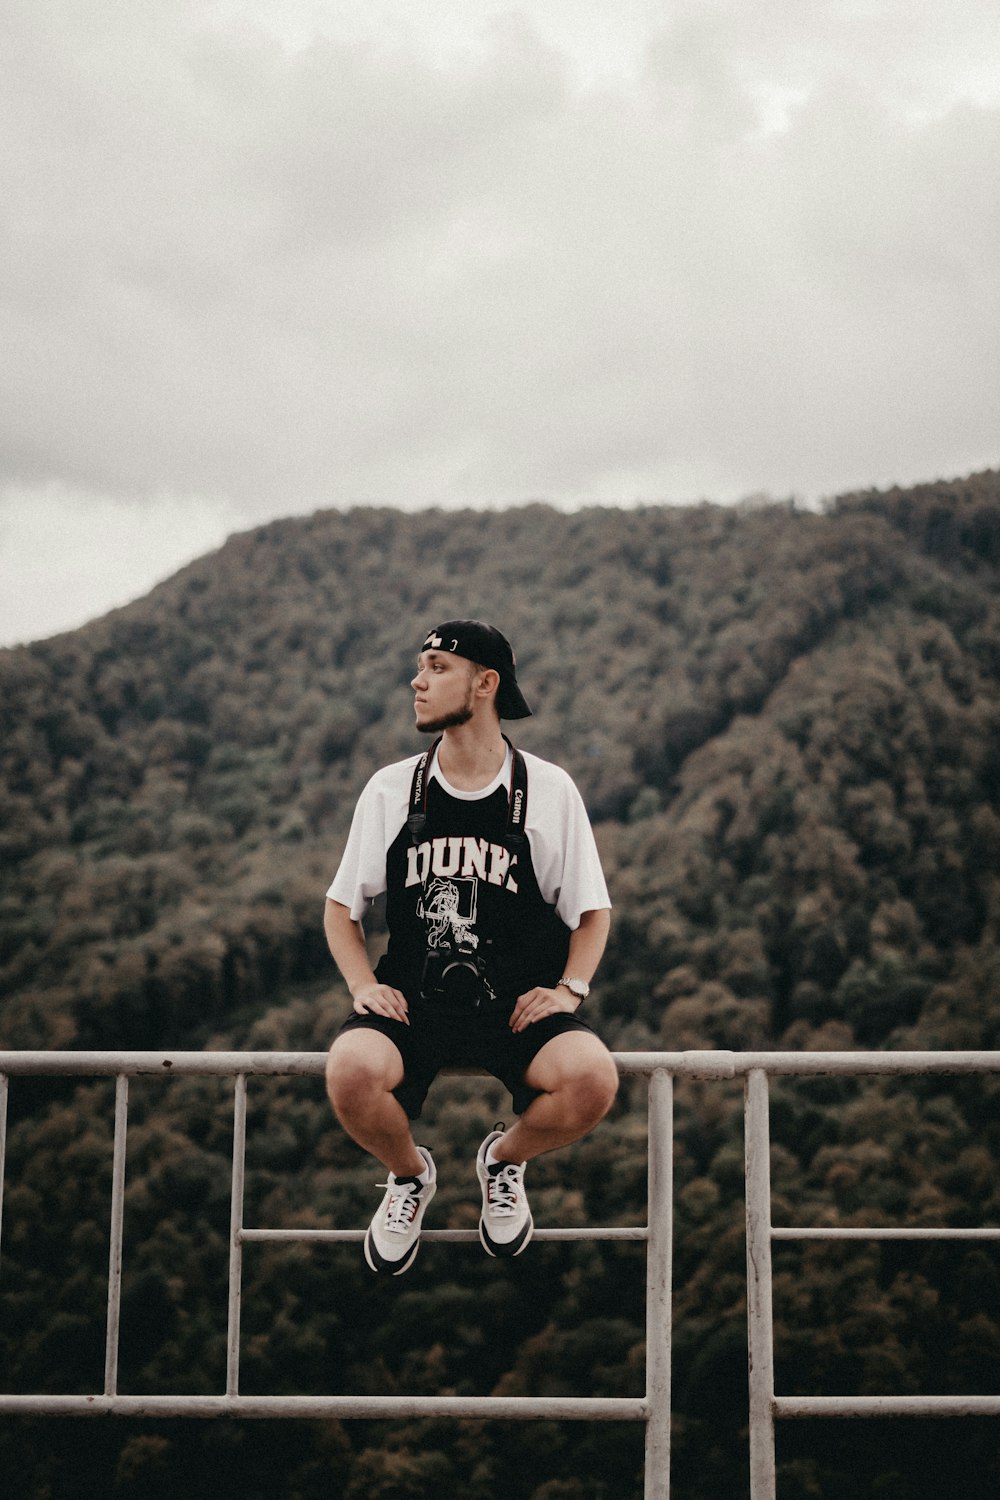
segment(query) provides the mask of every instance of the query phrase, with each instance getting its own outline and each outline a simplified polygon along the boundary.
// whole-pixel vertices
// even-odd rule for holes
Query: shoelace
[[[495,1175],[491,1170],[488,1175],[488,1205],[490,1213],[496,1216],[510,1216],[516,1212],[518,1191],[521,1186],[521,1169],[516,1163],[507,1163]]]
[[[404,1234],[409,1231],[418,1208],[421,1189],[422,1185],[415,1179],[405,1180],[401,1182],[397,1181],[377,1185],[391,1188],[385,1214],[384,1229],[390,1233]]]

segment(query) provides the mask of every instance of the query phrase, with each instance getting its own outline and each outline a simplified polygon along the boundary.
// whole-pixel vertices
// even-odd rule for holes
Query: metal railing
[[[645,1423],[645,1500],[669,1500],[673,1217],[673,1081],[676,1076],[704,1080],[744,1078],[745,1118],[750,1460],[750,1500],[775,1500],[775,1419],[779,1417],[999,1415],[1000,1396],[782,1397],[774,1393],[771,1244],[776,1239],[1000,1239],[1000,1229],[772,1227],[768,1076],[982,1074],[1000,1071],[1000,1052],[736,1053],[721,1051],[615,1053],[619,1073],[649,1079],[647,1224],[640,1227],[535,1228],[535,1240],[628,1240],[646,1243],[646,1389],[643,1398],[398,1396],[244,1396],[239,1391],[243,1245],[259,1241],[363,1241],[364,1229],[248,1228],[243,1223],[248,1078],[263,1076],[322,1076],[327,1056],[321,1053],[270,1053],[26,1052],[0,1052],[0,1231],[2,1218],[9,1076],[112,1076],[116,1079],[104,1389],[92,1395],[0,1395],[0,1414],[117,1415],[130,1417],[363,1418],[447,1417],[485,1419],[634,1421]],[[219,1395],[126,1395],[117,1390],[129,1077],[232,1076],[235,1080],[229,1259],[226,1392]],[[476,1230],[424,1230],[426,1241],[479,1242]]]
[[[740,1071],[745,1074],[745,1116],[750,1466],[750,1500],[776,1500],[775,1418],[817,1417],[946,1417],[1000,1414],[1000,1395],[856,1396],[776,1396],[774,1389],[774,1353],[771,1246],[774,1240],[1000,1240],[1000,1228],[869,1227],[774,1227],[771,1222],[769,1076],[846,1076],[1000,1073],[1000,1052],[894,1052],[739,1055]]]

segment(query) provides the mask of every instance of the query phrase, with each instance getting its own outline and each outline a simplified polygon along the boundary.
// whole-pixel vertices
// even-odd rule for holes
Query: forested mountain
[[[379,764],[416,750],[408,684],[426,628],[449,616],[479,614],[509,634],[534,717],[516,725],[517,742],[568,767],[591,810],[615,905],[612,940],[589,1008],[614,1048],[1000,1048],[1000,473],[954,482],[842,497],[818,514],[783,504],[466,512],[327,511],[238,535],[137,602],[75,632],[0,655],[0,1048],[325,1048],[348,1004],[321,939],[322,902],[360,786]],[[248,1246],[244,1285],[245,1391],[640,1394],[643,1386],[643,1251],[615,1245],[539,1245],[507,1267],[458,1246],[426,1246],[412,1274],[388,1286],[368,1273],[356,1247]],[[0,1480],[9,1496],[344,1496],[346,1500],[627,1500],[641,1494],[641,1431],[604,1424],[66,1423],[0,1422]],[[790,1245],[776,1254],[777,1389],[810,1393],[995,1392],[1000,1376],[1000,1266],[995,1245]],[[820,1080],[774,1088],[775,1222],[1000,1224],[998,1079]],[[101,1389],[112,1117],[109,1086],[12,1081],[0,1276],[0,1381],[7,1390],[90,1391]],[[224,1386],[231,1084],[136,1079],[130,1104],[121,1391],[221,1391]],[[678,1087],[674,1491],[686,1500],[746,1494],[745,1274],[742,1229],[742,1101],[737,1084]],[[779,1499],[984,1500],[1000,1491],[998,1423],[801,1423],[779,1429]],[[371,1164],[333,1125],[317,1080],[251,1083],[247,1222],[363,1226],[377,1197]],[[535,1219],[544,1224],[642,1222],[645,1210],[645,1090],[634,1084],[591,1139],[530,1169]],[[421,1125],[441,1172],[434,1225],[476,1223],[475,1146],[507,1101],[498,1085],[458,1079],[440,1085]]]

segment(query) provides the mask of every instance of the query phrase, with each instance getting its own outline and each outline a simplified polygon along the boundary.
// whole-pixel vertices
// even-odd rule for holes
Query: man
[[[430,751],[378,771],[360,796],[342,862],[327,894],[325,928],[331,952],[353,997],[353,1009],[330,1049],[326,1083],[333,1109],[348,1134],[388,1169],[387,1191],[365,1236],[365,1256],[373,1271],[397,1276],[409,1268],[417,1252],[423,1215],[435,1191],[436,1171],[429,1150],[415,1144],[409,1122],[418,1117],[430,1082],[442,1066],[481,1066],[507,1084],[519,1119],[509,1130],[494,1129],[481,1144],[476,1165],[482,1192],[480,1240],[491,1256],[517,1256],[534,1230],[523,1181],[527,1161],[582,1137],[606,1114],[616,1096],[617,1071],[609,1051],[578,1013],[606,944],[610,904],[591,828],[577,788],[563,769],[513,748],[501,731],[501,719],[529,716],[509,643],[499,631],[477,620],[452,620],[429,632],[418,657],[414,681],[416,728],[436,739]],[[367,903],[385,890],[388,949],[372,971],[361,921]]]

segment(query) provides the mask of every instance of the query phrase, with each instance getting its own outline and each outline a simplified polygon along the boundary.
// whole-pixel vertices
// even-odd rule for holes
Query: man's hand
[[[548,1015],[559,1013],[574,1013],[582,1002],[564,986],[552,988],[536,986],[518,998],[510,1019],[510,1027],[516,1033],[524,1030],[530,1025]]]
[[[377,982],[361,986],[353,996],[353,1008],[358,1015],[377,1014],[408,1024],[408,1006],[405,996],[395,988]]]

